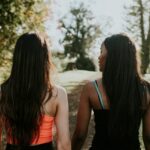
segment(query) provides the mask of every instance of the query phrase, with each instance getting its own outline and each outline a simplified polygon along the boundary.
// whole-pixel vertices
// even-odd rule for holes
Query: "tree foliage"
[[[141,67],[143,75],[146,71],[148,69],[150,61],[150,1],[148,0],[134,0],[134,1],[133,5],[127,8],[128,14],[128,30],[136,36],[138,40],[140,40],[141,45],[141,49],[142,65]]]
[[[100,33],[100,30],[99,25],[97,25],[94,21],[94,17],[92,16],[92,12],[88,10],[88,9],[84,7],[83,2],[79,7],[75,8],[71,8],[70,13],[67,17],[64,17],[60,20],[61,28],[64,34],[64,38],[63,38],[62,42],[64,46],[64,50],[65,56],[67,56],[70,58],[77,58],[76,65],[79,70],[78,66],[82,66],[83,61],[77,61],[83,59],[87,60],[86,57],[87,57],[91,47]],[[89,59],[89,60],[84,62],[88,62],[85,64],[84,63],[84,67],[86,70],[86,65],[88,65],[91,60]],[[69,23],[67,22],[70,18],[71,21]]]
[[[81,58],[83,57],[79,57],[76,62],[76,67],[81,70],[85,70],[94,71],[96,68],[94,64],[91,59],[87,57],[85,57]]]
[[[46,15],[47,17],[47,11],[48,13],[46,6],[43,1],[44,0],[29,0],[31,1],[23,0],[1,0],[0,3],[0,60],[2,60],[7,56],[8,52],[12,51],[15,42],[19,35],[23,33],[24,32],[26,32],[34,30],[34,31],[39,29],[40,30],[44,30],[44,26],[43,25],[45,18]]]

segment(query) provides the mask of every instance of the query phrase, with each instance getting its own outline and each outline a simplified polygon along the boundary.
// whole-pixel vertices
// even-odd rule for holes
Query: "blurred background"
[[[141,66],[143,74],[150,72],[149,62],[150,60],[150,1],[148,0],[83,0],[28,0],[30,1],[22,0],[1,0],[0,3],[0,66],[8,69],[5,71],[2,70],[4,79],[6,77],[8,72],[11,67],[11,60],[15,42],[20,35],[25,32],[29,32],[33,31],[44,32],[50,44],[50,50],[53,56],[53,61],[59,73],[60,72],[76,69],[93,71],[98,70],[97,63],[97,59],[100,52],[100,48],[101,44],[105,37],[115,33],[125,32],[134,39],[140,52],[142,59],[142,66]]]
[[[55,64],[57,72],[54,76],[54,80],[66,88],[68,93],[70,113],[70,127],[73,132],[76,120],[76,113],[78,105],[80,93],[83,85],[89,80],[93,80],[101,76],[101,74],[98,70],[98,65],[97,61],[100,53],[100,47],[103,40],[108,36],[116,33],[125,32],[136,42],[138,51],[139,51],[141,58],[141,69],[144,76],[147,80],[150,80],[150,28],[150,0],[27,0],[1,0],[0,3],[0,83],[2,83],[9,75],[11,69],[14,46],[17,39],[22,33],[29,32],[43,32],[49,43],[50,50],[52,54],[53,63]],[[84,148],[87,149],[93,134],[93,124],[88,131],[91,133],[86,142]]]

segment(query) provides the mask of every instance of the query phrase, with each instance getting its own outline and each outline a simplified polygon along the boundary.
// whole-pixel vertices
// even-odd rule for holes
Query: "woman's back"
[[[44,100],[43,105],[41,108],[43,110],[42,115],[42,120],[40,124],[38,137],[34,137],[32,140],[31,145],[34,145],[47,143],[52,141],[53,139],[54,134],[53,132],[54,126],[54,122],[56,115],[57,111],[57,107],[60,100],[61,101],[60,97],[62,97],[63,98],[61,93],[64,92],[64,89],[61,87],[57,85],[55,85],[54,87],[53,85],[52,96],[49,100],[45,102]],[[13,144],[12,137],[9,137],[9,134],[7,137],[7,141],[9,144]]]
[[[46,41],[43,37],[36,33],[25,33],[17,40],[14,52],[13,59],[13,63],[10,75],[8,79],[1,85],[0,115],[3,125],[6,131],[7,136],[7,140],[9,147],[14,145],[22,148],[25,146],[31,147],[36,145],[41,147],[41,144],[45,144],[50,143],[47,145],[52,145],[52,134],[53,122],[55,122],[58,134],[57,145],[58,149],[64,148],[66,149],[70,149],[69,131],[68,120],[68,104],[66,91],[62,88],[58,86],[53,85],[51,79],[51,74],[53,66],[49,49]],[[64,120],[62,123],[62,119]],[[68,145],[65,144],[68,143]]]
[[[102,44],[100,54],[98,58],[99,63],[100,71],[102,71],[102,82],[98,81],[98,84],[91,82],[85,85],[81,94],[80,101],[77,118],[77,122],[76,129],[73,136],[72,143],[74,150],[80,150],[87,134],[88,128],[89,123],[91,115],[91,111],[94,110],[95,115],[96,131],[92,147],[94,149],[100,149],[102,146],[104,150],[113,148],[122,150],[127,149],[136,150],[140,149],[138,137],[139,133],[138,134],[141,119],[143,119],[143,139],[145,144],[146,150],[150,149],[150,97],[146,95],[150,94],[150,87],[149,83],[143,80],[139,71],[139,67],[137,57],[136,49],[135,45],[131,39],[127,35],[123,34],[116,34],[106,38]]]
[[[91,150],[93,149],[94,150],[97,148],[107,150],[108,148],[108,150],[113,148],[114,149],[121,150],[125,149],[124,150],[128,149],[129,150],[138,150],[140,149],[139,136],[139,130],[132,134],[132,137],[131,137],[127,135],[121,140],[117,137],[111,137],[108,132],[109,124],[109,118],[110,114],[109,101],[104,90],[101,80],[95,80],[95,81],[90,83],[91,85],[91,87],[90,92],[92,90],[91,95],[91,106],[93,102],[94,103],[100,102],[99,103],[100,107],[99,108],[95,108],[94,104],[93,106],[95,126],[95,134],[92,143]],[[139,127],[142,118],[140,119],[139,120],[138,125]],[[95,95],[95,98],[92,96]],[[141,112],[142,114],[142,109]],[[95,93],[94,91],[95,89]]]
[[[35,148],[41,150],[42,150],[43,147],[43,150],[52,149],[52,145],[51,145],[47,144],[49,143],[53,141],[53,137],[57,135],[54,135],[58,132],[60,134],[64,133],[65,135],[69,134],[69,130],[68,122],[65,118],[68,116],[63,116],[63,110],[64,109],[66,109],[64,112],[68,109],[65,108],[68,107],[65,103],[66,103],[66,93],[65,89],[60,86],[54,84],[52,92],[52,97],[47,101],[43,101],[42,112],[42,120],[40,123],[39,129],[38,133],[39,132],[38,136],[34,137],[32,140],[31,144],[33,149]],[[7,143],[7,149],[10,150],[10,149],[14,150],[20,147],[17,147],[19,146],[13,144],[13,140],[11,135],[10,133],[6,135]],[[31,147],[30,146],[26,146],[23,148],[22,146],[21,150],[26,149],[24,150],[31,149]],[[54,124],[55,124],[58,131],[56,131]],[[60,128],[58,124],[61,124],[61,128]],[[11,129],[9,130],[9,131],[13,130]],[[62,138],[64,137],[60,137],[60,139]],[[65,143],[65,139],[63,139],[64,141]],[[61,113],[61,116],[58,116],[60,115]],[[65,106],[60,106],[63,105]],[[62,108],[59,107],[64,107]],[[58,108],[60,109],[59,111]],[[63,125],[62,123],[63,120]],[[6,130],[7,131],[8,131],[8,129]],[[63,130],[61,131],[58,130]],[[44,143],[48,143],[46,144]],[[61,117],[61,120],[60,118]]]

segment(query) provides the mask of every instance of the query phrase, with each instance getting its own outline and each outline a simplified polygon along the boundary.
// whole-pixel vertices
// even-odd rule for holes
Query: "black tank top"
[[[93,138],[92,143],[90,150],[109,150],[113,149],[118,150],[141,150],[140,147],[139,139],[138,137],[139,133],[137,130],[137,132],[132,138],[128,137],[127,137],[121,141],[116,141],[109,138],[108,134],[108,130],[109,116],[110,112],[107,108],[106,110],[105,108],[101,94],[99,90],[98,85],[96,81],[93,82],[93,83],[95,87],[96,91],[97,92],[99,101],[102,109],[93,109],[94,113],[95,129],[95,134]]]
[[[31,146],[21,146],[9,144],[6,145],[6,150],[54,150],[53,145],[53,143],[51,142],[47,143]]]

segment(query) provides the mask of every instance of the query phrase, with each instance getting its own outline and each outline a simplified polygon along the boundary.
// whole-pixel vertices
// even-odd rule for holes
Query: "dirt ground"
[[[68,94],[69,106],[69,114],[70,128],[70,132],[72,138],[72,135],[75,129],[76,122],[76,118],[77,110],[79,102],[80,94],[82,90],[83,85],[81,85],[77,87],[74,90],[74,92]],[[91,118],[91,122],[89,126],[89,130],[87,138],[83,147],[83,150],[87,150],[90,145],[94,132],[94,128],[93,117]]]

